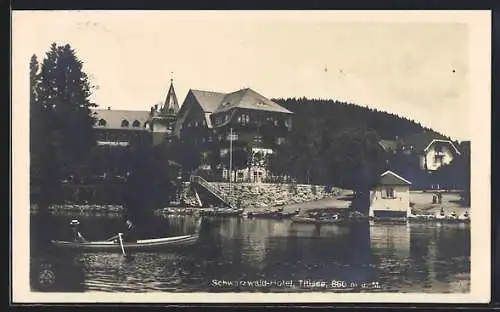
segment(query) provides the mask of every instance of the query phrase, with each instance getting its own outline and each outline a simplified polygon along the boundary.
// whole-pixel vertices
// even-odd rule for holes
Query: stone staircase
[[[210,183],[201,177],[199,176],[191,176],[190,179],[190,183],[196,190],[196,187],[200,187],[207,191],[214,197],[230,208],[234,208],[230,196],[229,196],[219,188],[216,186]]]

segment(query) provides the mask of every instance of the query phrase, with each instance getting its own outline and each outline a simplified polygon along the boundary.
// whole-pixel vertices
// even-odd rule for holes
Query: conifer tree
[[[59,188],[61,179],[80,170],[88,154],[95,143],[94,133],[92,127],[95,121],[90,109],[97,106],[90,101],[92,87],[83,69],[83,63],[76,55],[75,51],[69,45],[57,46],[54,42],[39,66],[36,56],[31,57],[30,68],[30,123],[31,131],[30,146],[32,182],[37,184],[39,191],[38,203],[42,211],[46,211],[49,205],[58,201],[60,192]]]

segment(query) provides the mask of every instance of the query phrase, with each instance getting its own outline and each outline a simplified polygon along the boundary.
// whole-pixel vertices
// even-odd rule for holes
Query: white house
[[[459,151],[451,141],[447,140],[434,139],[425,147],[419,156],[419,160],[420,168],[424,170],[430,171],[434,171],[438,169],[442,166],[448,164],[453,160],[456,155],[460,155]]]
[[[410,213],[410,193],[409,189],[411,182],[391,171],[385,171],[380,177],[378,185],[370,192],[370,201],[369,216],[378,219],[399,219],[408,217]]]
[[[429,172],[437,170],[442,166],[448,164],[457,156],[461,154],[455,143],[449,139],[441,135],[428,131],[422,131],[424,132],[417,133],[401,138],[396,138],[396,140],[382,140],[378,143],[388,152],[391,152],[395,154],[405,156],[409,159],[422,170]]]

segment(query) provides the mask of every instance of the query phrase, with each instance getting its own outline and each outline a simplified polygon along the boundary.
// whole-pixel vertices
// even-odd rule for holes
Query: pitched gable
[[[233,108],[241,108],[255,110],[267,111],[283,113],[288,114],[294,114],[288,110],[276,103],[268,99],[250,88],[246,88],[227,94],[222,100],[218,108],[214,113],[218,113],[227,111]]]
[[[417,133],[401,138],[402,143],[402,147],[407,150],[412,150],[417,153],[423,153],[432,141],[436,139],[443,140],[449,140],[445,136],[429,131],[423,131],[418,133]]]
[[[215,111],[222,101],[226,94],[224,93],[200,90],[195,90],[191,89],[190,92],[194,97],[205,113],[211,113]]]
[[[411,182],[391,171],[387,171],[382,174],[381,175],[379,181],[379,185],[411,185]]]

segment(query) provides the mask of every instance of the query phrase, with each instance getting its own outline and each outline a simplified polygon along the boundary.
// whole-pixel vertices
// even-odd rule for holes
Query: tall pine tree
[[[31,160],[32,185],[39,190],[36,200],[42,211],[46,212],[49,205],[59,200],[59,191],[61,179],[79,170],[83,164],[89,151],[96,144],[92,127],[95,121],[91,111],[96,105],[90,101],[92,87],[87,76],[83,71],[83,62],[78,59],[74,50],[69,45],[57,46],[54,42],[50,48],[40,66],[35,56],[31,58],[30,70],[31,96],[30,94]]]

